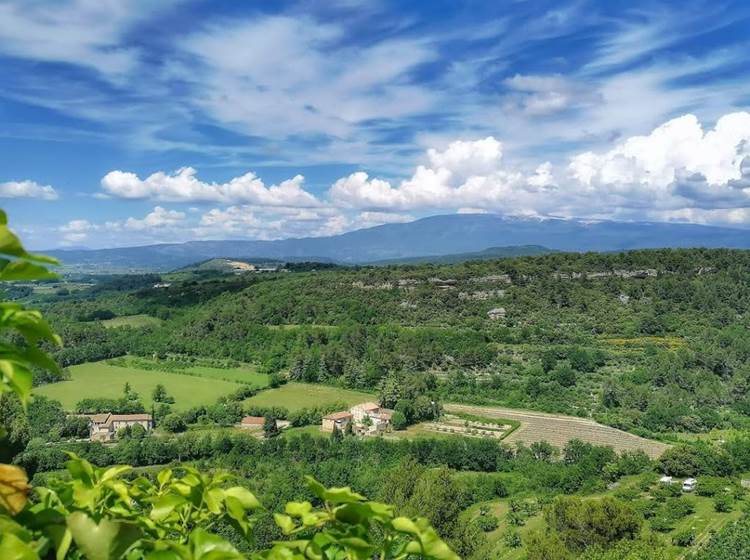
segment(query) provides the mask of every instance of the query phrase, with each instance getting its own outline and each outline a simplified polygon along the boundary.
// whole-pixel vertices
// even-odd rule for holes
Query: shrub
[[[481,515],[475,519],[475,523],[481,530],[485,532],[489,532],[493,531],[498,528],[499,524],[499,519],[495,515],[490,514],[486,515]]]
[[[695,540],[695,534],[694,530],[690,529],[685,529],[675,533],[672,537],[672,544],[676,546],[685,547],[691,546]]]
[[[517,531],[509,528],[503,535],[503,541],[506,546],[510,548],[517,548],[521,546],[522,542],[520,535]]]
[[[547,523],[561,538],[570,551],[584,551],[587,547],[596,545],[605,547],[625,538],[633,538],[640,530],[641,518],[630,505],[611,497],[585,500],[575,497],[559,497],[546,509],[544,517]]]
[[[637,499],[640,495],[640,491],[638,489],[631,487],[627,487],[619,489],[615,492],[615,497],[628,501],[633,501]]]
[[[688,498],[682,497],[670,499],[661,508],[664,516],[673,520],[679,520],[695,512],[695,506],[693,501]]]
[[[404,414],[396,409],[393,413],[391,420],[392,425],[395,430],[404,430],[408,427],[408,423],[406,418]]]
[[[733,500],[731,496],[727,495],[719,495],[714,498],[714,508],[716,512],[727,513],[733,511]]]
[[[173,433],[177,433],[184,432],[187,427],[182,415],[175,413],[171,413],[165,416],[160,425],[164,430]]]
[[[697,495],[702,496],[711,497],[722,492],[725,486],[727,485],[725,480],[717,477],[701,477],[697,483],[695,491]]]
[[[653,518],[650,522],[650,526],[652,530],[665,533],[671,531],[674,527],[673,521],[663,516],[658,516]]]

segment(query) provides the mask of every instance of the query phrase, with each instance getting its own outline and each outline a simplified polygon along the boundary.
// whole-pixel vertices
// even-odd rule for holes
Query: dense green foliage
[[[425,520],[396,516],[392,507],[370,501],[346,488],[327,489],[310,477],[306,483],[320,508],[307,501],[288,502],[283,513],[274,514],[274,522],[286,538],[250,555],[243,554],[213,529],[225,524],[247,543],[253,543],[253,528],[263,507],[254,495],[243,486],[228,486],[231,476],[220,473],[205,473],[190,467],[161,470],[153,479],[143,476],[127,479],[122,477],[133,469],[128,466],[97,468],[73,455],[66,465],[70,479],[53,479],[48,487],[35,488],[36,500],[28,502],[11,516],[0,512],[0,558],[30,560],[54,556],[58,558],[86,558],[90,560],[142,559],[157,560],[241,560],[246,558],[275,560],[331,557],[401,559],[409,557],[449,560],[458,559]]]
[[[44,308],[69,344],[56,354],[64,365],[130,353],[146,356],[202,356],[258,363],[265,372],[288,372],[291,378],[373,390],[389,377],[407,372],[433,372],[437,378],[435,393],[446,399],[524,407],[592,416],[607,423],[639,432],[705,431],[715,427],[749,427],[750,403],[747,396],[750,361],[750,252],[723,250],[658,250],[608,254],[561,254],[441,266],[425,265],[376,268],[320,270],[289,274],[202,277],[181,273],[168,288],[153,288],[147,282],[131,291],[100,286],[58,298],[46,296]],[[119,315],[149,314],[166,320],[159,326],[105,329],[101,322],[80,320],[102,310]],[[487,312],[501,306],[506,314],[492,320]]]
[[[750,557],[750,517],[746,517],[742,520],[723,529],[711,539],[705,548],[693,556],[690,556],[691,560],[737,560]]]

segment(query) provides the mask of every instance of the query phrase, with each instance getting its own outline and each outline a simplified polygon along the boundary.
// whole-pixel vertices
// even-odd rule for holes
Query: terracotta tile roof
[[[380,406],[378,403],[372,402],[365,402],[355,406],[357,407],[355,408],[360,408],[366,411],[380,410]]]
[[[243,425],[258,425],[262,426],[265,422],[265,418],[260,416],[246,416],[242,418],[241,423]]]
[[[106,423],[111,415],[110,413],[98,413],[100,414],[87,415],[83,415],[91,419],[92,422],[96,424],[101,424]]]
[[[153,417],[149,414],[114,414],[109,418],[113,421],[151,421]]]
[[[353,416],[350,412],[346,411],[340,411],[342,412],[337,412],[324,416],[323,418],[328,420],[332,420],[337,421],[335,420],[349,419]]]

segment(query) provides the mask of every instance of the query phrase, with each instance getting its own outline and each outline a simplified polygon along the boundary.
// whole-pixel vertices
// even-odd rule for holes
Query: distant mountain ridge
[[[459,253],[455,253],[444,255],[429,255],[414,257],[406,257],[376,261],[369,263],[375,265],[418,264],[426,263],[441,264],[453,264],[467,261],[478,260],[488,260],[526,256],[544,255],[558,251],[537,245],[522,245],[517,246],[491,247],[478,251]]]
[[[321,260],[345,263],[372,263],[378,261],[481,251],[488,247],[537,245],[559,251],[615,251],[645,248],[684,247],[703,247],[750,248],[750,230],[676,223],[595,221],[506,217],[489,214],[455,214],[429,217],[406,223],[388,224],[327,237],[303,238],[268,241],[231,240],[219,241],[204,241],[94,250],[54,250],[46,252],[59,258],[67,265],[78,268],[121,270],[132,269],[166,271],[216,257],[291,260]]]

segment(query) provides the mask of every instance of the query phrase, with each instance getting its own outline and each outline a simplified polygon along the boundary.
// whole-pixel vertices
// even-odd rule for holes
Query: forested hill
[[[614,254],[560,254],[455,264],[351,268],[258,275],[207,275],[183,273],[161,277],[170,286],[155,288],[153,276],[128,291],[109,289],[106,283],[67,295],[47,296],[44,309],[69,345],[57,354],[62,363],[71,364],[124,354],[217,356],[258,363],[266,371],[288,372],[290,378],[374,390],[396,385],[405,376],[418,376],[441,392],[445,400],[499,404],[583,415],[637,432],[702,431],[719,426],[750,427],[750,329],[750,250],[641,250]],[[139,328],[106,328],[99,318],[144,314],[162,320]]]
[[[536,245],[562,251],[616,251],[643,248],[674,247],[717,247],[750,248],[750,235],[747,230],[672,223],[647,223],[506,217],[488,214],[461,214],[429,217],[407,223],[382,225],[333,236],[269,241],[197,241],[185,243],[111,249],[48,252],[70,266],[92,270],[149,270],[168,271],[205,259],[217,257],[295,260],[331,260],[344,263],[365,263],[393,259],[482,251],[488,247]]]

